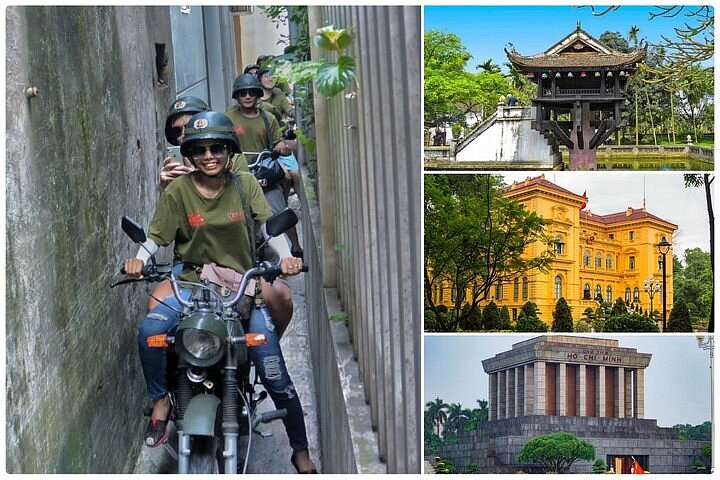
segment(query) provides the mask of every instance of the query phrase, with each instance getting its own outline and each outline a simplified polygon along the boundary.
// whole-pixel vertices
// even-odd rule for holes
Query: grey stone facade
[[[479,473],[515,473],[519,471],[541,473],[537,465],[518,463],[518,457],[523,446],[537,436],[558,432],[570,433],[594,446],[597,459],[627,469],[631,456],[636,457],[643,467],[652,473],[693,473],[692,467],[697,460],[708,461],[702,455],[702,448],[710,442],[678,440],[677,429],[659,427],[656,420],[644,418],[644,368],[649,365],[651,355],[628,348],[619,347],[617,340],[561,336],[541,336],[515,345],[510,349],[482,362],[489,377],[489,421],[479,425],[476,430],[459,434],[457,444],[442,447],[439,453],[442,458],[453,462],[458,472],[463,472],[471,464],[477,464]],[[573,465],[571,473],[592,473],[593,462],[582,461]]]

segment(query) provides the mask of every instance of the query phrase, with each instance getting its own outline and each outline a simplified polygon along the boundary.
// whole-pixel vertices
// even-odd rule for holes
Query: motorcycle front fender
[[[193,397],[185,413],[183,421],[183,433],[190,435],[215,436],[215,426],[216,418],[221,400],[213,395],[203,394]]]

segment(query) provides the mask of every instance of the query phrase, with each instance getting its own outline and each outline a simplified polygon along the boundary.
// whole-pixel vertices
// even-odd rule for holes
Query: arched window
[[[630,256],[629,259],[629,270],[634,270],[635,268],[635,258],[634,256]]]
[[[631,290],[629,287],[625,289],[625,303],[628,304],[631,302]]]
[[[633,302],[637,303],[640,299],[639,292],[639,288],[637,287],[635,287],[633,291]]]
[[[519,279],[517,278],[515,278],[513,288],[513,297],[514,299],[518,299],[519,297]]]
[[[559,275],[555,277],[554,286],[554,293],[555,299],[558,299],[562,297],[562,279]]]
[[[454,303],[456,301],[457,297],[457,288],[454,284],[450,289],[451,297],[451,301]]]
[[[606,288],[606,302],[611,303],[612,303],[613,298],[612,297],[612,288],[609,284]]]
[[[598,283],[595,288],[595,294],[594,299],[599,300],[597,301],[602,301],[602,290],[600,285]]]
[[[439,291],[439,297],[440,303],[443,303],[444,301],[444,287],[441,283]]]
[[[589,267],[590,265],[590,251],[588,250],[586,250],[583,255],[583,264],[585,267]]]
[[[598,251],[595,256],[595,267],[597,268],[601,268],[602,266],[602,256]]]
[[[501,300],[503,297],[503,291],[502,280],[498,280],[498,282],[496,286],[496,293],[495,295],[496,299]]]
[[[658,256],[658,271],[662,271],[663,265],[663,258],[662,256]]]
[[[613,263],[612,261],[612,257],[609,253],[606,257],[606,269],[611,270],[612,268]]]
[[[565,244],[563,241],[562,237],[559,235],[555,237],[554,242],[554,252],[559,255],[561,255],[565,254]]]
[[[586,283],[583,288],[583,299],[586,300],[591,300],[590,289],[590,285]]]
[[[522,284],[522,297],[523,299],[527,299],[528,297],[528,279],[527,277],[523,277]]]

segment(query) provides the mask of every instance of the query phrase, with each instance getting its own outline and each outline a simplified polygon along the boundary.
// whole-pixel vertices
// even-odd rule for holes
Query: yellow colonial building
[[[491,297],[499,307],[508,306],[513,321],[527,300],[537,303],[540,318],[548,324],[552,323],[552,313],[558,298],[564,297],[571,308],[574,320],[579,319],[587,308],[597,309],[599,300],[612,303],[618,296],[628,303],[639,304],[643,311],[650,311],[650,297],[644,290],[644,282],[651,276],[662,282],[662,260],[657,245],[664,236],[669,243],[678,226],[649,213],[643,208],[628,207],[626,211],[602,215],[583,210],[588,198],[549,182],[543,175],[514,183],[505,189],[504,196],[523,205],[529,210],[550,221],[545,231],[554,239],[553,246],[556,255],[547,272],[531,271],[516,278],[506,278],[491,290]],[[672,274],[672,249],[666,256],[667,311],[669,316],[673,301]],[[538,242],[524,252],[529,257],[538,256],[548,247]],[[448,306],[452,305],[450,288],[445,287],[435,296]],[[662,313],[662,291],[654,294],[652,309]]]

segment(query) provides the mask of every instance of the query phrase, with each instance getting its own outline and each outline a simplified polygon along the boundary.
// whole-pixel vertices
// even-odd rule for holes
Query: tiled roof
[[[519,70],[537,69],[568,68],[593,68],[610,67],[633,66],[644,59],[645,55],[644,51],[636,51],[631,53],[625,54],[620,53],[614,54],[603,54],[591,52],[583,53],[553,55],[547,56],[543,55],[526,57],[512,52],[507,53],[509,59]]]
[[[509,186],[504,189],[505,194],[515,193],[531,189],[536,187],[540,187],[570,196],[584,202],[586,199],[580,195],[577,194],[557,185],[545,179],[544,175],[541,176],[527,179],[523,181],[518,181]]]
[[[629,53],[623,53],[610,48],[584,31],[578,22],[578,28],[544,52],[536,55],[524,56],[515,51],[514,46],[511,52],[505,50],[509,60],[520,70],[563,68],[591,68],[633,66],[644,59],[646,55],[646,49],[636,50]]]
[[[624,212],[620,212],[606,215],[599,215],[584,211],[580,211],[580,221],[593,221],[607,225],[620,223],[628,221],[633,221],[645,219],[658,221],[673,226],[677,228],[677,226],[666,220],[665,220],[642,209],[636,209],[628,208],[628,210]]]

